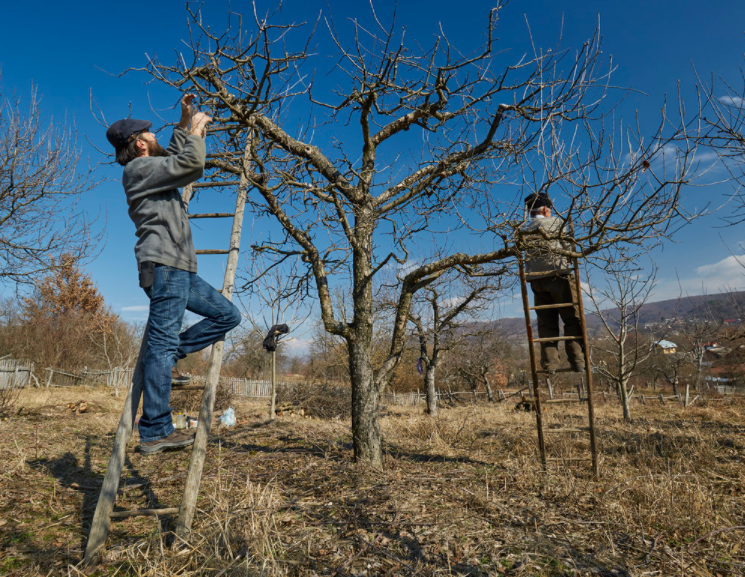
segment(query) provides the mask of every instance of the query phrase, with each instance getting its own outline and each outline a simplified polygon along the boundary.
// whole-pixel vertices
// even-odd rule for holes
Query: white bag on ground
[[[225,426],[234,426],[236,423],[234,410],[232,406],[225,410],[219,419],[220,425]]]

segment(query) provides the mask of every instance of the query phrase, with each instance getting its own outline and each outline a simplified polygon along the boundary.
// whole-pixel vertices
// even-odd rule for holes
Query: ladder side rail
[[[582,297],[580,275],[578,259],[574,258],[574,263],[575,279],[577,295],[577,303],[579,312],[585,358],[585,365],[588,411],[589,428],[593,473],[596,479],[599,478],[599,468],[595,426],[593,392],[593,384],[590,357],[589,359],[590,350],[588,340],[585,315]]]
[[[180,507],[176,530],[177,535],[183,538],[190,532],[196,506],[206,454],[207,443],[211,425],[216,388],[219,378],[224,349],[224,339],[213,344],[207,378],[198,419],[198,425],[186,480],[183,498]],[[251,144],[247,144],[244,155],[244,169],[241,175],[234,214],[228,259],[222,292],[225,297],[231,300],[238,261],[243,220],[248,184],[246,173]]]
[[[132,380],[114,440],[114,444],[98,499],[87,543],[83,562],[83,566],[89,566],[95,563],[106,540],[120,480],[121,473],[125,458],[126,446],[132,435],[135,416],[139,406],[142,393],[142,385],[144,369],[144,359],[147,346],[147,338],[148,326],[146,325]]]
[[[518,261],[520,277],[521,289],[528,341],[529,345],[529,353],[533,383],[533,397],[535,405],[536,421],[538,433],[538,438],[539,448],[542,466],[545,472],[547,466],[544,435],[543,429],[541,403],[540,399],[538,381],[532,325],[530,318],[529,301],[526,278],[523,259],[521,254]]]
[[[183,201],[185,211],[188,213],[188,209],[189,203],[191,199],[193,190],[193,183],[187,185],[182,188],[182,203]]]

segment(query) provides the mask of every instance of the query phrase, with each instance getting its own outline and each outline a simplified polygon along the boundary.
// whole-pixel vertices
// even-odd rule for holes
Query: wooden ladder
[[[190,532],[195,510],[206,454],[206,448],[212,420],[215,395],[220,373],[224,350],[224,341],[218,341],[212,347],[207,377],[204,385],[171,386],[173,391],[204,389],[192,451],[181,503],[178,507],[113,512],[128,443],[132,439],[133,426],[142,395],[143,361],[147,345],[147,331],[146,327],[132,381],[114,439],[114,445],[98,500],[84,556],[83,566],[95,565],[105,543],[112,519],[146,515],[155,516],[178,514],[176,534],[183,538]],[[222,294],[230,300],[232,296],[238,261],[243,220],[248,184],[246,169],[250,152],[247,144],[243,159],[243,169],[239,182],[231,182],[238,190],[234,213],[206,213],[189,215],[189,218],[233,218],[229,249],[225,250],[196,250],[196,255],[227,254],[228,260],[223,283]],[[213,183],[201,183],[185,186],[182,192],[182,198],[187,208],[194,188],[209,188]],[[222,182],[213,186],[223,186]]]
[[[527,277],[534,275],[545,275],[545,272],[535,273],[526,273],[523,254],[518,261],[523,305],[529,348],[532,382],[532,400],[534,404],[541,462],[543,469],[547,470],[548,463],[567,464],[572,462],[591,461],[594,476],[599,479],[599,469],[594,419],[593,386],[585,317],[582,298],[578,259],[572,257],[573,268],[557,270],[555,274],[573,274],[571,281],[576,283],[577,302],[530,306],[528,294]],[[534,344],[551,341],[565,341],[573,339],[582,340],[585,352],[585,368],[586,390],[578,389],[578,399],[548,399],[542,400],[538,378],[539,374],[544,376],[549,392],[551,385],[550,378],[546,371],[538,367]],[[582,333],[581,337],[565,336],[546,338],[533,338],[533,332],[530,311],[538,309],[567,307],[568,306],[578,306]],[[588,428],[568,427],[545,429],[543,422],[542,405],[564,404],[565,403],[586,403],[588,410]],[[547,457],[545,438],[547,434],[552,435],[565,434],[572,435],[589,431],[591,455],[578,457]],[[555,372],[573,372],[573,369],[557,369]]]

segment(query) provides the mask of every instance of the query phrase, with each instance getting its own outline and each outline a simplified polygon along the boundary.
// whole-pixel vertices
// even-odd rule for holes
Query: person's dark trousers
[[[178,359],[184,358],[187,354],[201,350],[223,338],[225,334],[240,323],[241,315],[236,306],[196,274],[164,265],[156,265],[153,285],[145,290],[150,300],[150,311],[148,323],[148,344],[144,360],[143,395],[143,413],[139,422],[140,442],[159,440],[168,436],[174,431],[170,407],[171,371]],[[179,335],[186,309],[205,318]]]
[[[581,336],[582,332],[578,306],[567,307],[536,310],[539,338],[547,338],[560,336],[559,325],[559,316],[564,324],[564,336]],[[575,281],[573,275],[569,276],[558,276],[536,279],[531,282],[535,306],[554,304],[577,302]],[[545,370],[555,370],[559,368],[558,341],[541,343],[541,364]],[[564,342],[566,353],[570,364],[574,367],[580,367],[585,365],[585,359],[582,340],[569,340]]]

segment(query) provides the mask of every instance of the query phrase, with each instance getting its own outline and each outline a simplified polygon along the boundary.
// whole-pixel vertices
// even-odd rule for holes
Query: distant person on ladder
[[[122,180],[130,216],[136,227],[135,255],[138,265],[140,285],[151,301],[147,329],[147,348],[143,361],[143,412],[139,422],[140,446],[142,454],[154,454],[166,449],[183,448],[194,443],[194,435],[176,431],[173,425],[170,406],[171,383],[185,384],[190,380],[176,372],[176,362],[191,353],[204,349],[221,339],[240,323],[241,316],[236,306],[196,274],[197,262],[187,213],[178,188],[194,182],[203,175],[206,155],[204,132],[206,126],[212,119],[204,113],[196,113],[190,121],[190,107],[195,95],[188,94],[181,100],[181,120],[174,130],[168,147],[164,149],[150,130],[152,122],[127,118],[113,123],[107,130],[107,139],[115,147],[117,161],[125,167]],[[179,334],[186,309],[206,318]]]
[[[559,235],[565,221],[552,215],[553,204],[546,193],[528,195],[524,202],[532,220],[523,228],[523,234],[534,232],[539,239],[526,239],[530,248],[526,250],[525,263],[527,273],[533,273],[528,277],[534,297],[534,306],[578,302],[574,274],[567,271],[573,267],[568,258],[558,253],[557,250],[571,250],[569,246],[558,240],[545,240],[538,231],[543,231],[548,237]],[[540,309],[536,310],[539,338],[559,337],[559,316],[564,324],[564,335],[582,337],[582,331],[578,305],[568,307]],[[548,374],[553,374],[559,367],[558,341],[541,342],[541,365]],[[565,341],[565,350],[572,369],[576,372],[585,372],[585,356],[581,339]]]

